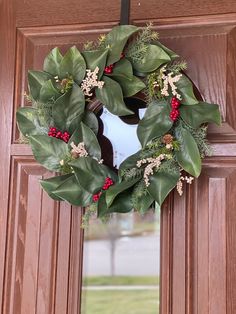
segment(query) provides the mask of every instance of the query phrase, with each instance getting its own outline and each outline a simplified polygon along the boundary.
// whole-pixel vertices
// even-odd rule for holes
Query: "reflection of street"
[[[117,276],[127,275],[132,276],[159,276],[160,254],[160,241],[159,234],[151,234],[151,235],[132,237],[125,236],[127,237],[118,238],[116,241],[114,264],[115,274]],[[111,275],[110,240],[92,240],[90,241],[86,241],[84,247],[84,273],[87,276],[107,276]]]

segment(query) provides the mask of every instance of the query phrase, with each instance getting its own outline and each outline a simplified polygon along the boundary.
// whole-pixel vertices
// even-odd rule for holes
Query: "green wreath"
[[[127,213],[134,208],[142,213],[146,212],[154,201],[161,205],[172,189],[176,187],[181,196],[183,182],[191,183],[194,177],[199,177],[201,170],[201,161],[203,157],[210,154],[210,149],[206,139],[207,127],[206,123],[211,122],[220,125],[221,121],[218,105],[212,104],[197,100],[191,82],[183,72],[186,68],[186,62],[176,61],[179,56],[158,41],[158,34],[149,26],[141,28],[131,25],[115,26],[107,35],[101,35],[96,42],[88,42],[81,53],[75,46],[70,48],[63,57],[58,48],[54,48],[45,59],[43,71],[28,71],[29,93],[27,98],[32,105],[20,108],[17,112],[17,121],[21,133],[31,146],[35,159],[47,169],[58,174],[46,180],[41,180],[41,185],[51,198],[60,201],[64,200],[73,205],[86,207],[93,211],[97,210],[100,217],[115,212]],[[145,99],[147,108],[144,117],[138,122],[137,133],[141,149],[123,161],[117,171],[108,167],[102,159],[101,148],[97,138],[98,126],[97,116],[91,109],[94,99],[104,105],[110,113],[121,117],[134,114],[126,105],[124,100],[138,93]]]

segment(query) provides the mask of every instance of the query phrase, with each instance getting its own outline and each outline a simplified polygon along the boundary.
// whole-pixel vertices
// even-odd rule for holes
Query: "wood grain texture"
[[[17,143],[18,135],[14,113],[19,106],[27,105],[22,94],[27,89],[26,78],[28,68],[41,69],[44,57],[53,46],[60,46],[64,52],[70,45],[77,44],[80,48],[83,43],[96,37],[118,23],[120,11],[120,1],[110,0],[99,1],[27,0],[22,1],[2,0],[0,12],[0,44],[1,52],[0,75],[0,114],[1,118],[0,131],[1,136],[0,193],[1,208],[0,213],[0,310],[4,314],[29,314],[33,313],[46,314],[80,314],[80,304],[83,234],[80,228],[82,210],[63,203],[54,203],[39,187],[37,179],[51,175],[33,160],[29,146]],[[236,219],[235,185],[236,145],[236,114],[235,105],[236,97],[234,85],[236,74],[235,54],[236,38],[236,2],[232,0],[223,1],[215,0],[173,1],[131,0],[131,21],[138,25],[143,25],[148,21],[153,20],[154,28],[158,30],[162,41],[188,61],[189,67],[187,73],[198,88],[203,98],[220,104],[224,123],[220,129],[211,126],[209,137],[214,149],[214,157],[205,161],[203,174],[192,186],[187,188],[182,199],[175,193],[170,196],[163,207],[161,215],[161,314],[236,314],[236,239],[235,235]],[[12,159],[10,180],[10,159]],[[7,250],[5,246],[7,238]]]
[[[118,22],[120,15],[120,1],[114,0],[105,0],[101,3],[100,1],[93,1],[89,2],[84,0],[72,0],[66,3],[62,0],[52,0],[48,2],[32,0],[30,1],[17,2],[17,27],[27,26],[31,26],[70,24],[78,23],[83,24],[88,22],[88,17],[91,24],[102,19],[103,22],[115,21]],[[221,1],[219,0],[211,0],[207,1],[201,0],[197,0],[191,1],[181,0],[177,2],[173,0],[169,0],[167,4],[164,0],[157,1],[153,0],[131,0],[131,13],[130,15],[131,21],[136,20],[150,20],[158,18],[194,16],[210,14],[223,14],[236,12],[236,5],[234,0]]]
[[[74,209],[64,203],[60,206],[46,195],[42,190],[39,184],[38,180],[42,178],[46,178],[51,175],[30,157],[14,157],[12,168],[14,172],[14,176],[11,183],[11,207],[9,219],[9,235],[6,270],[6,282],[3,313],[9,314],[24,313],[54,313],[58,314],[63,313],[78,313],[80,304],[79,300],[80,290],[80,284],[82,268],[82,248],[83,230],[80,228],[82,211],[78,208]]]
[[[1,53],[0,72],[0,115],[1,119],[0,128],[1,155],[0,172],[0,200],[1,204],[0,209],[0,312],[2,308],[3,298],[3,287],[4,273],[5,257],[6,237],[8,213],[8,193],[9,187],[10,165],[10,148],[11,138],[13,102],[14,72],[15,42],[15,9],[13,1],[3,0],[0,4],[0,49]]]

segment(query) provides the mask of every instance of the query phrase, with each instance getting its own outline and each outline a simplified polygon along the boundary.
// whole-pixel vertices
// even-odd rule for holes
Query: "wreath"
[[[115,212],[127,213],[134,208],[144,214],[154,202],[161,205],[172,189],[177,188],[178,194],[183,195],[183,182],[191,184],[193,177],[199,177],[201,170],[201,159],[210,154],[211,150],[206,139],[208,121],[220,125],[221,121],[218,105],[199,101],[195,95],[192,82],[184,73],[186,63],[178,60],[178,55],[159,42],[157,34],[150,25],[142,29],[132,25],[115,26],[108,34],[100,36],[96,42],[89,42],[85,44],[81,53],[74,45],[63,56],[56,47],[45,57],[43,71],[29,71],[28,76],[29,93],[26,97],[30,104],[17,110],[18,127],[24,139],[30,144],[35,159],[47,169],[57,174],[52,177],[41,181],[41,185],[51,198],[60,201],[64,200],[73,205],[85,207],[89,213],[96,211],[100,217]],[[137,136],[140,142],[140,150],[123,161],[117,170],[106,165],[97,136],[98,130],[98,118],[91,108],[94,102],[99,102],[112,114],[120,117],[132,115],[133,111],[126,106],[126,100],[137,94],[146,101],[146,111],[137,128]]]

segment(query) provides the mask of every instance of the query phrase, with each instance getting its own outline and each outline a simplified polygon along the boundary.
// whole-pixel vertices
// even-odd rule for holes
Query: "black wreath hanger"
[[[129,24],[130,14],[130,0],[121,0],[121,4],[120,17],[120,25],[127,25]]]

